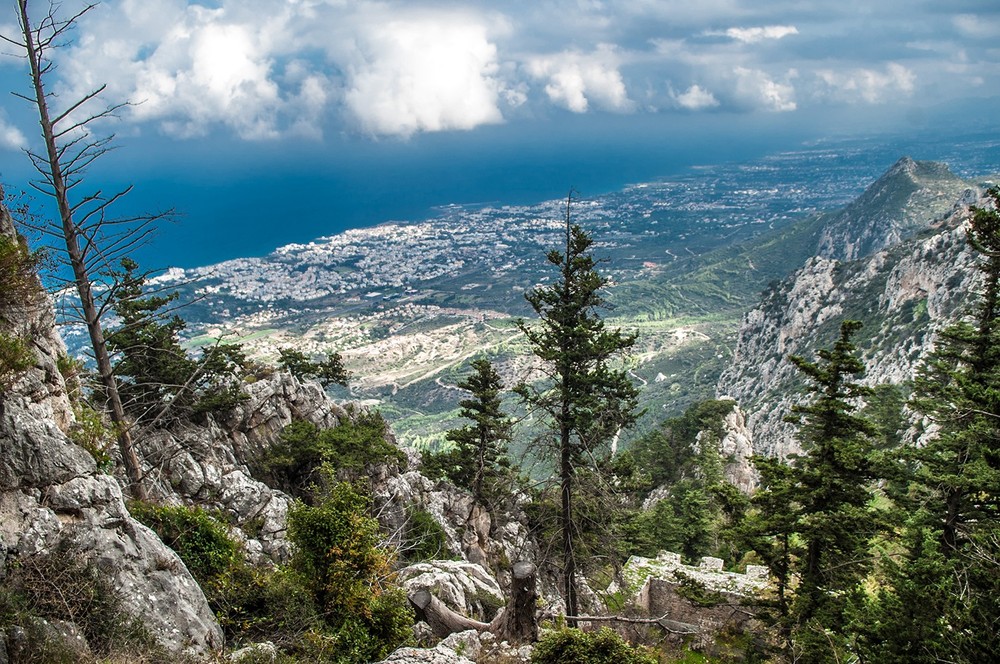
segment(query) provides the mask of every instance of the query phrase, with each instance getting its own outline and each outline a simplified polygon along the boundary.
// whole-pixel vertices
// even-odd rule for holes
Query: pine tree
[[[485,505],[491,505],[496,497],[496,484],[505,474],[510,465],[506,452],[506,443],[510,440],[511,426],[510,420],[502,408],[501,392],[503,388],[501,378],[488,359],[476,359],[471,364],[474,371],[465,381],[459,383],[458,387],[469,392],[471,397],[460,401],[462,417],[470,420],[473,424],[447,431],[446,438],[455,444],[454,450],[442,455],[449,478],[459,486],[471,490],[477,501]]]
[[[200,361],[190,357],[180,344],[179,335],[187,325],[180,317],[162,310],[177,299],[177,293],[161,294],[143,294],[147,276],[138,271],[138,264],[130,259],[122,259],[120,269],[112,274],[115,287],[111,298],[112,308],[119,319],[120,325],[106,337],[107,347],[115,358],[114,371],[124,407],[139,425],[148,426],[195,414],[223,410],[236,404],[241,397],[240,372],[246,360],[239,346],[222,344],[204,349]]]
[[[559,526],[563,567],[563,592],[568,616],[578,615],[576,576],[578,568],[576,538],[577,528],[574,499],[578,469],[587,468],[599,471],[598,460],[619,430],[633,423],[636,417],[638,391],[622,368],[616,368],[615,361],[635,343],[636,335],[607,329],[597,310],[606,304],[600,292],[608,282],[596,269],[597,261],[589,254],[593,242],[590,236],[570,220],[571,194],[567,200],[564,251],[554,250],[547,255],[548,262],[558,268],[560,277],[552,286],[535,288],[524,295],[540,320],[536,325],[519,322],[533,353],[544,365],[548,380],[536,385],[521,384],[515,390],[530,407],[544,413],[550,422],[554,436],[548,449],[554,458],[560,482],[560,503]]]
[[[316,361],[310,358],[303,352],[292,348],[281,348],[279,352],[278,366],[288,371],[298,379],[317,379],[324,389],[336,384],[346,387],[351,376],[344,366],[342,356],[338,353],[328,354],[324,359]]]
[[[979,268],[982,278],[970,316],[945,328],[938,336],[935,349],[918,374],[912,406],[935,424],[937,431],[922,447],[910,449],[904,458],[913,469],[911,477],[911,502],[906,505],[915,515],[908,526],[907,538],[936,536],[938,549],[911,546],[908,558],[891,579],[891,588],[878,608],[892,632],[906,630],[926,635],[925,643],[935,646],[926,655],[928,661],[940,655],[961,663],[1000,660],[1000,211],[1000,188],[987,191],[990,207],[973,208],[967,241],[981,257]],[[893,601],[928,608],[913,615],[920,625],[905,622],[890,609]],[[950,587],[943,592],[940,583],[926,584],[927,568],[943,570]],[[902,662],[910,651],[898,650],[894,655]]]
[[[922,367],[915,384],[914,407],[929,417],[939,428],[937,435],[923,447],[912,452],[911,458],[919,464],[916,479],[937,507],[936,517],[940,519],[941,537],[946,556],[956,555],[968,541],[970,525],[997,520],[1000,497],[1000,212],[1000,189],[995,188],[987,192],[995,208],[974,208],[968,235],[969,244],[984,258],[979,267],[984,277],[972,318],[952,324],[940,333],[934,352]]]
[[[766,545],[756,542],[778,580],[785,635],[790,637],[797,662],[833,662],[846,650],[849,600],[870,568],[868,546],[880,522],[870,504],[872,496],[869,484],[873,474],[871,459],[872,438],[877,432],[872,424],[856,414],[858,400],[870,393],[870,389],[855,382],[865,371],[850,337],[862,326],[858,321],[844,321],[834,348],[818,350],[819,363],[794,356],[789,358],[809,380],[814,398],[807,404],[794,407],[788,420],[799,424],[799,442],[805,454],[794,459],[790,469],[780,469],[773,463],[761,464],[765,484],[755,503],[771,513],[765,513],[758,527],[758,536],[770,528],[775,539]],[[783,596],[793,575],[799,580],[793,598],[787,603]],[[793,557],[792,541],[800,540],[802,549]]]

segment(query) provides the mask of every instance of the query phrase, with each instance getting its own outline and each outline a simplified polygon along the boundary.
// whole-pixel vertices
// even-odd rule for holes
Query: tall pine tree
[[[904,562],[890,568],[889,585],[872,604],[875,619],[866,621],[882,628],[868,631],[861,644],[887,661],[934,661],[979,662],[1000,660],[1000,211],[1000,188],[987,191],[988,206],[973,209],[967,238],[980,257],[978,268],[982,276],[969,317],[945,328],[938,336],[935,349],[918,374],[912,406],[931,420],[937,429],[923,446],[909,449],[904,459],[911,470],[908,508],[912,515],[905,534],[909,544]]]
[[[848,647],[849,600],[870,569],[868,547],[879,520],[870,504],[872,496],[869,486],[872,478],[871,449],[875,427],[857,414],[858,400],[871,392],[855,380],[865,371],[850,337],[862,326],[858,321],[844,321],[834,348],[818,350],[818,363],[794,355],[790,359],[809,381],[813,397],[809,403],[793,407],[789,420],[799,424],[799,442],[804,451],[786,472],[768,463],[762,464],[764,484],[754,502],[764,511],[758,523],[756,543],[779,581],[779,608],[784,612],[781,623],[793,649],[794,660],[802,662],[838,662]],[[784,597],[793,575],[798,581],[792,601]],[[795,551],[791,542],[801,541],[801,550]],[[760,539],[760,534],[771,534],[774,540]]]
[[[445,437],[455,445],[449,452],[424,455],[424,465],[428,473],[445,475],[458,486],[470,490],[479,503],[491,507],[498,497],[498,482],[507,476],[510,465],[506,445],[510,438],[511,428],[510,419],[502,409],[501,393],[503,388],[501,378],[489,360],[482,358],[472,361],[473,373],[456,386],[469,392],[469,397],[460,401],[462,417],[470,420],[472,424],[448,431]]]
[[[550,251],[546,259],[559,270],[559,279],[551,286],[537,287],[524,295],[539,318],[538,324],[519,323],[535,356],[542,361],[548,379],[532,385],[520,384],[515,390],[530,407],[547,415],[553,435],[548,450],[554,460],[560,484],[560,512],[558,520],[563,568],[563,591],[568,616],[579,614],[576,575],[578,571],[575,499],[578,469],[600,472],[599,463],[617,432],[635,421],[638,391],[617,361],[635,342],[636,336],[617,329],[607,329],[597,310],[606,304],[601,294],[608,281],[596,271],[597,262],[589,252],[594,241],[577,225],[571,223],[572,193],[567,200],[565,224],[565,249]]]

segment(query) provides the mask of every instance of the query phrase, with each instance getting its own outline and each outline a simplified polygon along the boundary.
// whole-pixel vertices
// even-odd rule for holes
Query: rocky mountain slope
[[[973,257],[966,244],[964,225],[968,218],[968,206],[979,202],[983,188],[952,176],[943,166],[903,158],[849,207],[828,219],[820,232],[819,252],[786,279],[767,288],[760,302],[742,319],[733,359],[720,378],[717,393],[736,399],[747,412],[756,452],[780,456],[800,451],[794,437],[794,427],[781,420],[800,399],[803,385],[788,355],[811,357],[815,349],[832,344],[843,319],[860,319],[865,326],[855,338],[868,368],[865,384],[893,384],[903,398],[921,360],[933,346],[934,332],[960,314],[968,293],[975,287]]]
[[[67,350],[56,331],[52,304],[38,286],[36,296],[0,311],[0,331],[32,339],[33,363],[0,392],[0,577],[10,584],[16,569],[39,569],[39,581],[58,589],[63,581],[50,577],[67,559],[103,584],[121,601],[122,620],[139,619],[157,645],[175,657],[207,658],[224,647],[224,636],[204,594],[179,557],[148,528],[131,517],[119,481],[68,435],[78,428],[71,390],[59,367]],[[288,561],[292,550],[287,535],[287,516],[293,498],[253,478],[248,463],[261,451],[274,443],[282,429],[293,421],[307,421],[321,428],[334,428],[354,416],[327,396],[318,383],[303,382],[284,372],[266,372],[244,385],[245,399],[225,415],[208,415],[198,422],[184,421],[135,435],[147,493],[159,504],[196,505],[223,515],[252,563],[265,566]],[[414,512],[424,512],[439,525],[445,540],[441,557],[461,559],[461,564],[403,570],[407,586],[450,588],[454,609],[470,615],[494,612],[503,600],[496,578],[509,561],[537,556],[522,515],[508,514],[500,525],[466,493],[423,477],[417,468],[419,457],[412,455],[401,465],[393,463],[369,467],[365,481],[390,546],[404,546],[406,527]],[[0,661],[18,657],[52,638],[70,645],[79,657],[90,656],[85,630],[71,620],[49,620],[31,617],[42,631],[33,642],[22,625],[0,624]],[[0,206],[0,231],[13,238],[15,234],[6,211]]]
[[[54,554],[68,554],[109,581],[123,601],[125,612],[141,617],[155,641],[169,652],[205,655],[222,647],[222,632],[202,592],[176,554],[127,512],[120,486],[113,476],[100,472],[94,458],[66,435],[74,416],[57,360],[65,348],[55,330],[51,304],[42,294],[3,314],[4,326],[31,335],[36,362],[0,395],[0,574],[9,579],[12,569]],[[23,630],[0,634],[0,655],[24,640]],[[0,208],[0,232],[13,238],[13,229],[6,211]],[[52,628],[61,635],[79,635],[79,627],[65,622]]]

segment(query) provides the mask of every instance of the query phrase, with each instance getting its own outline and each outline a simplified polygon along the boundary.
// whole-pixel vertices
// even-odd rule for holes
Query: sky
[[[572,186],[595,194],[702,162],[745,158],[838,133],[931,132],[991,121],[1000,109],[1000,3],[995,0],[505,0],[497,2],[449,2],[442,0],[107,0],[84,15],[69,39],[51,55],[56,65],[47,84],[63,106],[106,84],[101,100],[130,103],[116,119],[93,130],[115,134],[117,149],[92,166],[85,184],[96,188],[136,185],[124,208],[176,208],[179,222],[164,229],[149,256],[185,267],[267,250],[349,227],[423,215],[434,204],[492,201],[526,203],[557,195]],[[0,179],[10,188],[25,187],[31,172],[23,148],[39,146],[32,107],[11,95],[0,108]],[[0,58],[0,89],[27,93],[26,67],[9,44]],[[0,15],[0,35],[16,36],[18,29],[12,2]],[[83,6],[76,0],[63,0],[63,15]],[[36,21],[49,5],[35,0]]]

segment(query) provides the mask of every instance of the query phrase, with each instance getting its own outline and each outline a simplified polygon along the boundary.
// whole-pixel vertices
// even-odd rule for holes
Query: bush
[[[368,500],[346,483],[333,484],[314,506],[299,503],[289,512],[289,536],[296,547],[291,567],[310,588],[325,623],[324,638],[316,642],[324,656],[335,662],[351,664],[380,660],[409,638],[413,615],[404,592],[393,583],[392,558],[381,546],[382,538],[377,521],[367,516]]]
[[[291,565],[274,568],[255,568],[246,561],[240,544],[231,537],[223,523],[198,507],[162,506],[136,502],[129,505],[133,515],[151,527],[180,556],[202,588],[230,644],[269,641],[299,661],[356,664],[378,660],[407,639],[414,618],[402,589],[392,584],[391,557],[380,547],[382,538],[376,521],[367,516],[367,501],[347,484],[333,484],[331,490],[317,496],[314,507],[299,503],[289,513],[289,536],[296,548]]]
[[[254,475],[262,479],[271,486],[301,498],[309,497],[315,483],[321,480],[321,469],[325,463],[342,475],[351,476],[371,465],[393,462],[404,463],[406,458],[402,451],[387,440],[387,425],[378,411],[362,411],[354,420],[344,422],[334,428],[322,429],[306,421],[294,421],[283,430],[279,442],[268,449],[253,463]]]
[[[114,429],[106,421],[102,414],[82,401],[74,407],[75,420],[68,434],[71,440],[91,454],[101,472],[110,473],[114,467],[114,458],[111,451],[111,445],[115,440]]]
[[[6,311],[11,307],[22,306],[36,297],[42,291],[37,276],[42,257],[39,252],[30,252],[23,241],[13,239],[0,233],[0,320],[4,320]]]
[[[597,632],[586,632],[576,629],[563,629],[544,635],[536,645],[531,658],[532,664],[657,664],[658,660],[647,648],[636,648],[629,645],[617,634],[607,627]]]
[[[129,510],[133,517],[154,530],[163,542],[176,552],[190,572],[206,592],[206,597],[215,586],[224,582],[224,578],[234,565],[242,559],[241,547],[230,535],[225,525],[203,509],[196,507],[161,505],[137,501],[129,503]]]
[[[31,347],[30,339],[0,331],[0,392],[10,389],[18,378],[35,364],[35,355]]]
[[[20,375],[32,367],[36,361],[30,336],[17,334],[7,329],[2,329],[9,321],[10,309],[21,306],[33,300],[41,291],[37,273],[41,257],[39,253],[29,251],[23,242],[0,234],[0,390],[5,391],[9,389]]]
[[[401,548],[401,557],[409,563],[413,563],[442,558],[449,555],[447,544],[447,537],[443,528],[428,511],[411,507],[407,511],[407,520],[403,536],[403,542]]]

